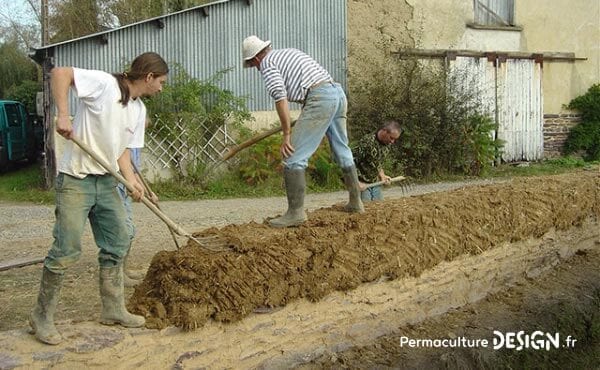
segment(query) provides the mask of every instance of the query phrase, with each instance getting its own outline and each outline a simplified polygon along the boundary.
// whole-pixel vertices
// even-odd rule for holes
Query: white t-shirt
[[[114,171],[119,171],[117,160],[127,148],[143,147],[146,115],[146,108],[140,98],[130,100],[126,108],[119,102],[121,95],[116,78],[108,73],[101,71],[73,68],[74,74],[75,93],[78,100],[77,110],[73,120],[74,135],[89,146],[94,153],[112,165]],[[57,166],[58,171],[79,178],[84,178],[88,174],[101,175],[108,173],[104,168],[69,139],[65,145],[63,155]]]

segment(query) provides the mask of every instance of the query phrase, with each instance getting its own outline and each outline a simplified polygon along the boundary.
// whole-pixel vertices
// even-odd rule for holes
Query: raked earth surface
[[[385,190],[386,201],[368,204],[363,215],[342,212],[346,192],[307,195],[308,223],[293,229],[272,229],[264,221],[285,209],[284,197],[163,203],[160,207],[180,225],[200,237],[215,236],[227,246],[225,251],[213,252],[181,237],[177,249],[165,225],[140,204],[135,204],[137,235],[132,252],[132,264],[146,273],[142,284],[126,291],[130,310],[147,317],[146,329],[125,329],[97,324],[100,312],[96,250],[88,227],[81,260],[68,271],[55,320],[66,341],[57,346],[44,346],[27,333],[27,316],[37,293],[42,266],[34,265],[0,272],[2,295],[0,299],[0,368],[192,368],[488,368],[542,365],[539,359],[559,367],[568,362],[583,369],[600,365],[600,226],[600,171],[596,168],[561,175],[416,186],[404,193],[399,187]],[[0,203],[0,248],[3,260],[44,256],[52,240],[53,206]],[[521,331],[529,349],[510,348],[510,333]],[[549,350],[533,350],[541,336],[531,337],[531,333],[544,333]],[[557,333],[560,345],[554,349]]]

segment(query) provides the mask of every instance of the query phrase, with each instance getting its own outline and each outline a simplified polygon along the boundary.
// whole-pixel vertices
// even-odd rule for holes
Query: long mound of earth
[[[205,230],[196,236],[216,235],[228,241],[231,251],[218,253],[210,252],[191,241],[178,251],[164,251],[155,255],[143,283],[137,287],[128,304],[130,311],[146,316],[148,327],[159,328],[174,325],[190,330],[201,326],[209,319],[228,322],[239,320],[259,308],[274,308],[303,297],[315,301],[335,290],[349,290],[369,281],[415,276],[443,261],[450,261],[464,254],[478,254],[505,243],[540,237],[551,230],[564,230],[580,225],[589,218],[597,219],[600,214],[600,177],[596,172],[582,172],[574,174],[517,179],[502,184],[472,187],[441,193],[437,193],[368,204],[364,214],[347,214],[339,207],[319,209],[309,214],[309,221],[297,228],[273,229],[265,224],[249,223]]]

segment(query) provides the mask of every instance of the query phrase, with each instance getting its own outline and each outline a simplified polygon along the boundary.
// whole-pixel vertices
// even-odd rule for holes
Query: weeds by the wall
[[[412,60],[400,60],[390,56],[386,62],[366,71],[369,77],[360,79],[358,84],[353,85],[349,97],[349,120],[352,138],[357,138],[374,131],[385,121],[391,119],[399,121],[405,130],[392,152],[396,167],[403,168],[406,174],[416,177],[424,177],[436,174],[458,173],[472,175],[476,175],[493,164],[494,157],[499,153],[503,143],[493,139],[494,123],[492,119],[487,117],[480,104],[482,92],[476,83],[469,81],[469,77],[460,71],[449,71],[441,64],[423,63]]]
[[[564,153],[568,155],[580,151],[586,151],[585,160],[596,160],[600,159],[600,84],[595,84],[589,88],[586,93],[572,100],[567,107],[567,108],[579,111],[582,116],[582,121],[574,127],[571,130],[563,148]]]
[[[260,185],[269,179],[277,178],[281,178],[283,170],[283,165],[280,152],[281,136],[274,135],[264,139],[241,153],[238,166],[232,170],[238,173],[241,180],[248,185]],[[328,143],[325,139],[310,159],[306,171],[308,188],[321,190],[328,189],[332,190],[341,188],[341,171],[332,159],[330,148]]]

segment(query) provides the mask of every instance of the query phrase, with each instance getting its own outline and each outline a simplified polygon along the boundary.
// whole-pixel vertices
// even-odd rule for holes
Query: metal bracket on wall
[[[97,36],[96,35],[96,40],[98,40],[101,45],[105,45],[108,44],[108,38],[106,34],[101,34]]]

